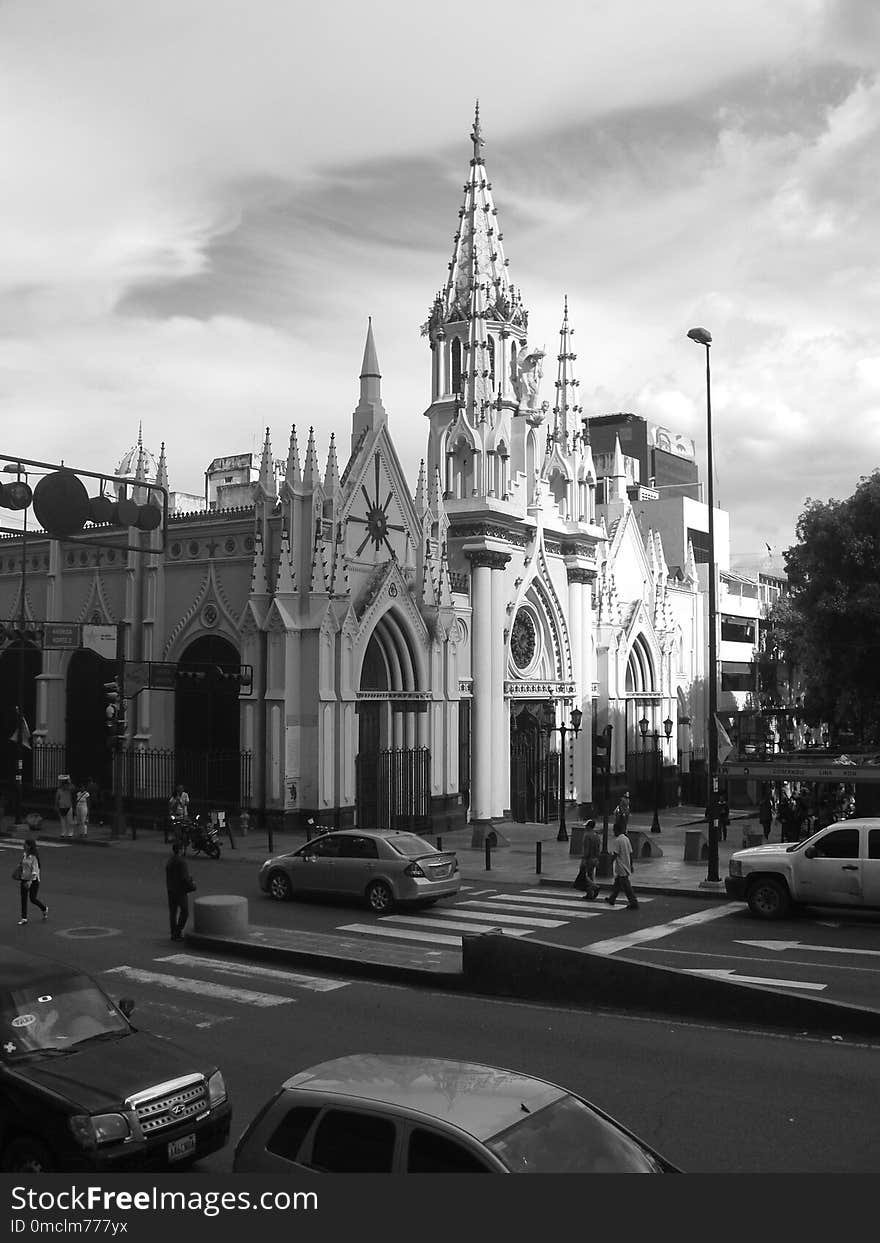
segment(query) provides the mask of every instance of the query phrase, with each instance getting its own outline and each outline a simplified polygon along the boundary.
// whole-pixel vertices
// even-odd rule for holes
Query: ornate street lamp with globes
[[[651,833],[661,833],[661,828],[658,811],[659,803],[659,773],[661,765],[660,734],[658,730],[649,731],[650,722],[647,717],[643,716],[638,723],[643,740],[650,736],[654,742],[654,761],[653,800],[654,806]],[[674,722],[668,716],[663,723],[664,733],[667,740],[671,738]]]
[[[548,734],[555,730],[560,733],[559,796],[559,828],[557,836],[557,842],[568,842],[569,838],[566,825],[565,813],[566,791],[565,765],[566,761],[566,736],[571,731],[576,738],[580,729],[583,714],[579,708],[573,707],[570,712],[571,722],[569,727],[563,719],[559,725],[555,725],[555,701],[551,698],[543,704],[543,727]]]

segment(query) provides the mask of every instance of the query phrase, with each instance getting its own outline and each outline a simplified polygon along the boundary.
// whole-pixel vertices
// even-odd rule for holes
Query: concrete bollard
[[[236,895],[211,895],[195,899],[193,903],[193,932],[197,934],[226,936],[247,933],[249,925],[247,898]]]

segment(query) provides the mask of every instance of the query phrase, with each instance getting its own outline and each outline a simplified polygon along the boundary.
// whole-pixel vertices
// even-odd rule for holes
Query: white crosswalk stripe
[[[301,974],[282,969],[262,967],[250,962],[235,960],[206,959],[196,955],[181,953],[157,958],[156,962],[198,969],[208,968],[219,973],[269,980],[275,980],[310,991],[327,992],[347,987],[349,982]]]
[[[517,900],[521,896],[523,900],[530,900],[524,896],[525,895],[532,897],[536,895],[541,895],[541,901],[555,905],[561,903],[566,904],[579,901],[579,898],[568,898],[546,897],[546,890],[542,888],[531,888],[523,891],[522,895],[517,896]],[[653,898],[644,896],[637,891],[637,895],[640,903],[645,902],[651,902]],[[507,895],[507,897],[513,899],[516,895]]]
[[[149,985],[157,985],[168,989],[211,998],[264,1008],[293,1003],[293,998],[274,994],[234,988],[207,980],[186,978],[159,972],[150,971],[126,965],[108,968],[105,974],[118,975],[134,983]]]
[[[20,839],[0,838],[0,848],[4,848],[17,851],[22,851],[24,844],[24,839]],[[39,850],[60,848],[61,849],[68,849],[71,843],[63,841],[56,841],[38,840],[37,845]]]
[[[463,909],[462,904],[458,904],[453,910],[437,910],[436,915],[448,921],[462,918],[469,919],[485,919],[488,913],[495,924],[508,925],[514,924],[526,925],[536,928],[554,928],[564,926],[565,920],[561,919],[549,919],[526,915],[515,915],[496,913],[496,907],[492,904],[490,910],[480,910],[472,911]],[[486,903],[487,908],[491,905]]]
[[[414,929],[396,928],[389,928],[382,925],[360,924],[355,923],[338,927],[337,931],[358,933],[364,935],[427,942],[433,945],[447,945],[461,948],[461,936],[445,936],[436,932],[419,932]]]
[[[511,902],[492,899],[472,899],[456,904],[455,911],[467,906],[476,906],[488,911],[530,912],[539,915],[546,915],[557,913],[564,915],[565,920],[576,919],[590,919],[600,914],[599,910],[587,909],[563,910],[557,912],[555,908],[550,908],[543,906],[521,905]]]

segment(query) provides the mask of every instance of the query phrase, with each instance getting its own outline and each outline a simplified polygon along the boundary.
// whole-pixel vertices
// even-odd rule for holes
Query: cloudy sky
[[[301,439],[314,424],[322,462],[333,429],[345,460],[368,315],[372,315],[392,433],[412,484],[425,447],[430,353],[418,330],[446,274],[468,162],[474,99],[480,97],[486,158],[512,276],[529,308],[532,344],[548,348],[543,395],[551,397],[563,296],[568,296],[585,412],[630,410],[694,437],[705,467],[704,353],[684,335],[695,324],[711,329],[717,502],[732,513],[731,551],[741,565],[787,548],[806,498],[844,498],[880,461],[880,216],[880,7],[872,0],[743,0],[735,5],[695,5],[692,0],[551,0],[480,5],[468,0],[341,0],[322,6],[287,0],[0,0],[0,394],[4,453],[111,472],[142,426],[149,449],[165,441],[172,489],[199,492],[211,457],[259,449],[267,425],[276,456],[285,456],[292,422]]]

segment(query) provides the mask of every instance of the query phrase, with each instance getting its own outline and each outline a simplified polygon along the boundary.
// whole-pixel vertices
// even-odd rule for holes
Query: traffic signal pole
[[[114,810],[111,837],[116,839],[125,836],[125,820],[123,794],[123,763],[124,725],[119,724],[126,721],[124,690],[125,692],[125,623],[120,621],[117,625],[116,650],[116,673],[120,694],[119,702],[122,716],[117,721],[114,736]]]

